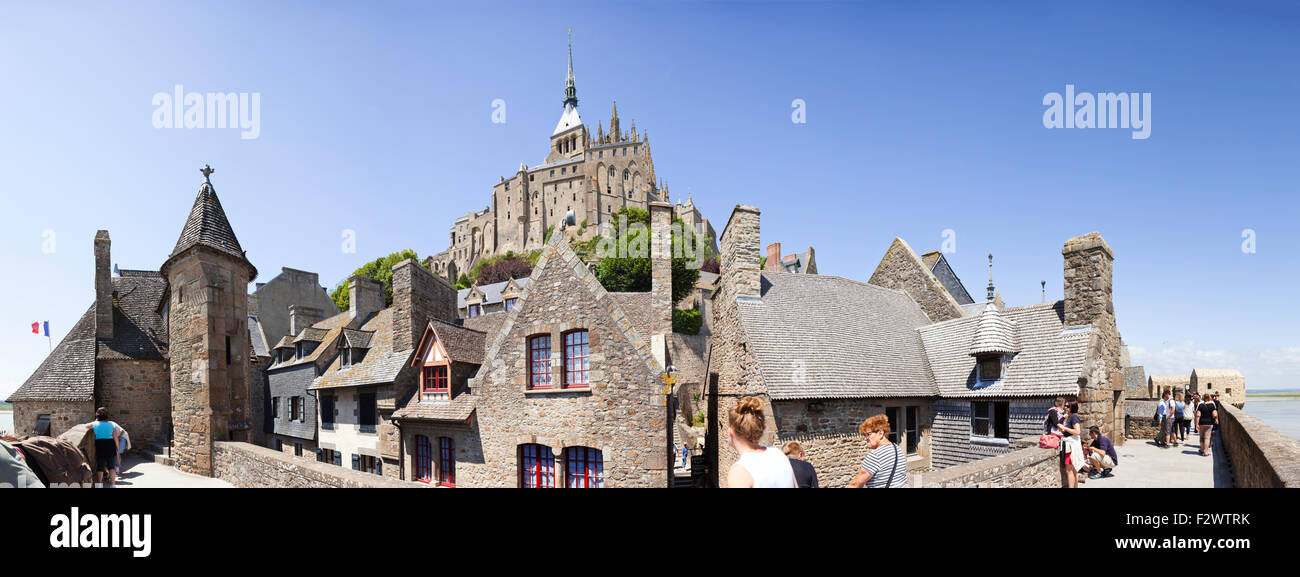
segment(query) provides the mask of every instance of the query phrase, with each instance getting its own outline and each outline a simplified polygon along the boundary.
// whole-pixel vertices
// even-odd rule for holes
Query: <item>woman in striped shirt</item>
[[[906,456],[901,448],[889,440],[890,426],[887,416],[881,414],[870,417],[860,425],[859,432],[866,438],[868,446],[871,450],[863,460],[859,471],[852,481],[848,484],[848,488],[905,488],[909,486],[906,468]]]

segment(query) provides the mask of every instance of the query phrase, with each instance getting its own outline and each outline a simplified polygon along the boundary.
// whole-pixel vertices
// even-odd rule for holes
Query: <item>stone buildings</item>
[[[179,469],[210,475],[213,441],[251,440],[261,412],[252,402],[250,383],[256,373],[249,335],[248,284],[257,274],[239,244],[208,177],[212,171],[205,166],[203,181],[174,249],[158,271],[122,270],[116,277],[112,275],[111,246],[108,230],[95,234],[94,303],[35,372],[9,399],[15,406],[16,433],[58,434],[75,424],[91,421],[96,407],[103,406],[131,434],[136,447],[176,439],[173,456]]]
[[[669,199],[669,190],[658,183],[647,133],[638,134],[633,120],[630,130],[624,130],[615,103],[607,130],[601,122],[593,132],[579,116],[570,45],[569,61],[562,115],[549,139],[548,152],[541,163],[533,166],[520,164],[518,171],[493,185],[489,205],[458,218],[449,231],[449,248],[430,258],[431,270],[455,282],[461,273],[468,273],[480,259],[510,251],[523,255],[542,248],[548,231],[556,228],[571,210],[579,226],[569,231],[578,240],[589,240],[606,228],[618,226],[611,217],[622,208],[631,206],[647,210],[650,202]],[[712,227],[689,200],[674,207],[675,216],[711,241],[715,238]]]
[[[941,468],[1011,451],[1015,439],[1040,433],[1046,408],[1056,396],[1079,399],[1085,426],[1096,424],[1109,436],[1123,419],[1123,384],[1110,292],[1111,251],[1096,232],[1069,240],[1063,250],[1066,300],[1011,309],[1003,306],[990,285],[987,303],[960,303],[951,288],[934,272],[938,258],[928,263],[899,238],[892,243],[868,284],[841,278],[760,269],[759,210],[742,205],[735,208],[721,238],[721,272],[713,304],[712,351],[708,362],[709,456],[716,482],[736,458],[726,443],[726,415],[738,396],[756,396],[764,400],[769,421],[767,444],[799,440],[826,486],[845,483],[852,477],[866,448],[856,428],[869,414],[888,414],[896,441],[906,447],[911,468]]]
[[[1189,390],[1194,393],[1220,395],[1223,401],[1238,408],[1243,408],[1246,402],[1246,385],[1244,376],[1236,370],[1224,369],[1197,368],[1192,370],[1189,386]]]

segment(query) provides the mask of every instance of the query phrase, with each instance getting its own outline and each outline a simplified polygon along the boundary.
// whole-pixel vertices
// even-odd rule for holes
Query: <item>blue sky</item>
[[[994,252],[996,285],[1009,305],[1039,303],[1041,279],[1054,300],[1062,293],[1061,245],[1071,236],[1099,230],[1115,251],[1115,308],[1134,361],[1157,373],[1189,373],[1194,366],[1232,366],[1244,371],[1252,389],[1300,386],[1300,344],[1292,288],[1300,285],[1297,176],[1300,76],[1300,8],[1288,3],[1097,3],[1051,6],[1034,3],[647,3],[607,2],[500,4],[219,2],[88,4],[0,3],[0,237],[7,282],[0,284],[0,343],[8,361],[0,365],[0,397],[18,387],[47,354],[46,339],[30,335],[30,322],[50,320],[56,343],[93,300],[91,241],[97,228],[112,231],[114,261],[123,268],[156,269],[172,249],[207,164],[239,239],[266,281],[285,266],[319,272],[328,289],[365,261],[407,247],[426,255],[444,250],[453,219],[487,204],[492,182],[544,157],[563,97],[566,28],[573,27],[577,89],[583,121],[608,125],[610,102],[617,99],[622,123],[648,131],[658,173],[678,198],[688,192],[720,231],[735,203],[757,205],[763,212],[763,243],[816,247],[821,272],[865,280],[895,235],[921,251],[940,247],[944,229],[955,231],[957,251],[948,258],[977,299],[984,293],[987,253]],[[1049,130],[1043,126],[1043,97],[1068,85],[1080,92],[1152,93],[1151,137],[1135,141],[1125,129]],[[179,85],[187,91],[259,93],[261,100],[259,138],[242,140],[237,129],[155,129],[153,95]],[[807,123],[791,123],[792,100],[806,102]],[[506,101],[506,123],[491,123],[493,99]],[[343,230],[356,231],[357,253],[341,251]],[[1242,252],[1243,229],[1255,230],[1256,253]]]

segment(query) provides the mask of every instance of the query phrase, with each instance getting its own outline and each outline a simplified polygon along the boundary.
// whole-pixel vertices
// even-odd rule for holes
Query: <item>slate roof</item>
[[[430,320],[430,325],[434,331],[437,338],[452,361],[481,365],[485,351],[487,334],[483,332],[448,323],[438,319],[434,318]]]
[[[319,339],[321,343],[310,353],[301,359],[296,357],[287,362],[279,362],[271,365],[268,369],[275,369],[307,363],[316,361],[325,351],[330,349],[329,344],[334,342],[341,334],[342,330],[352,319],[349,312],[342,312],[334,316],[314,324],[303,330],[318,329],[326,331],[325,335]],[[285,336],[276,347],[277,349],[288,339],[290,348],[298,340],[291,336]]]
[[[449,401],[431,401],[421,402],[414,398],[405,406],[394,412],[393,418],[399,420],[421,420],[451,422],[465,422],[476,409],[476,399],[474,395],[462,392]]]
[[[980,317],[962,317],[923,327],[919,330],[930,372],[939,396],[952,398],[997,396],[1006,397],[1070,395],[1078,393],[1078,379],[1082,375],[1091,335],[1091,327],[1064,328],[1063,300],[1058,302],[1006,309],[1000,312],[1015,327],[1015,337],[1019,350],[1004,366],[1003,378],[991,384],[980,383],[976,377],[976,359],[968,354],[980,322]]]
[[[151,271],[122,271],[120,277],[111,278],[113,290],[117,292],[117,304],[114,308],[114,335],[112,339],[97,341],[96,353],[97,359],[138,360],[167,360],[168,332],[159,313],[163,299],[167,293],[168,283],[160,273]]]
[[[392,337],[394,309],[390,307],[381,311],[369,319],[359,330],[373,333],[368,350],[361,361],[346,367],[341,367],[341,358],[337,355],[307,389],[314,390],[390,383],[394,381],[412,355],[412,351],[392,351]],[[340,334],[332,330],[327,344]],[[318,349],[326,349],[325,344]]]
[[[921,346],[916,329],[928,323],[928,318],[906,293],[839,277],[763,271],[761,300],[743,299],[737,302],[749,346],[758,362],[770,396],[775,399],[925,396],[933,394],[933,385],[927,377]]]
[[[348,346],[352,348],[359,348],[364,349],[369,348],[374,333],[366,331],[353,329],[344,328],[342,331],[343,336]]]
[[[489,339],[494,338],[499,331],[509,312],[505,311],[497,311],[495,312],[483,314],[473,318],[462,319],[463,326],[470,329],[486,333]]]
[[[324,342],[326,337],[330,335],[330,330],[323,328],[317,328],[315,325],[304,328],[293,340],[294,343],[305,341]]]
[[[288,334],[280,339],[274,348],[277,349],[285,348],[292,349],[294,348],[293,337]]]
[[[977,316],[982,313],[987,302],[981,302],[975,303],[971,303],[959,305],[963,312],[963,316]]]
[[[248,322],[250,337],[250,341],[255,355],[261,357],[270,357],[270,348],[266,340],[259,318],[256,316],[248,316]]]
[[[206,246],[246,260],[244,253],[236,237],[212,185],[205,181],[200,187],[193,206],[179,237],[171,256],[175,256],[196,245]]]
[[[94,393],[96,341],[95,336],[95,308],[93,304],[23,385],[8,398],[7,402],[46,400],[59,401],[94,401]]]
[[[1190,387],[1191,379],[1190,375],[1149,375],[1149,384],[1156,387],[1168,387],[1185,388]]]
[[[502,289],[506,286],[509,281],[504,281],[476,287],[485,295],[482,304],[485,305],[502,302]],[[466,308],[466,298],[472,289],[467,289],[458,290],[458,300],[457,304],[458,308]],[[520,288],[521,293],[530,281],[529,277],[514,279],[515,284]]]

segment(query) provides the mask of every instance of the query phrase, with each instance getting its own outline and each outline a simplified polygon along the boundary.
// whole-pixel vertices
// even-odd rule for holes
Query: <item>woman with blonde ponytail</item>
[[[736,404],[729,412],[729,440],[731,447],[739,453],[739,458],[730,468],[727,478],[729,488],[797,488],[792,466],[782,450],[778,448],[765,446],[760,442],[765,429],[765,422],[762,400],[752,397],[739,398]]]

